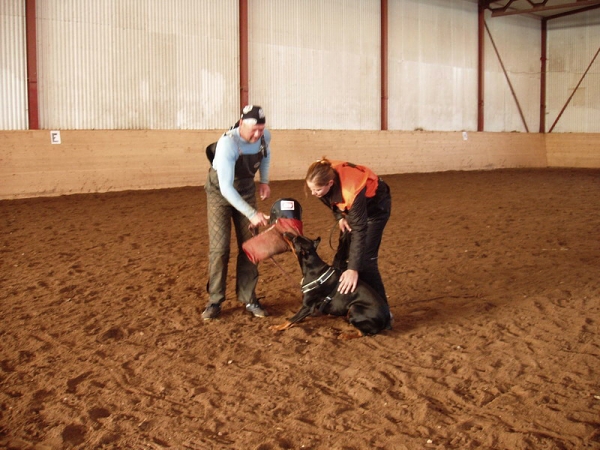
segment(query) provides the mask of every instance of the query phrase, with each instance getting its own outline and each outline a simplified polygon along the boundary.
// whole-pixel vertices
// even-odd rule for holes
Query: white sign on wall
[[[61,140],[60,131],[54,130],[52,131],[50,131],[51,140],[51,144],[61,144]]]

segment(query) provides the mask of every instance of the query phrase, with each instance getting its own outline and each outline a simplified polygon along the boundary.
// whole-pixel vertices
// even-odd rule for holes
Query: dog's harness
[[[328,270],[321,275],[318,279],[306,284],[301,286],[302,292],[303,294],[311,291],[319,287],[327,281],[335,272],[335,268],[330,266]]]
[[[330,266],[327,271],[322,274],[319,278],[311,282],[301,286],[302,292],[304,294],[313,290],[319,287],[325,283],[335,272],[335,267]],[[318,312],[323,313],[328,304],[332,301],[332,296],[330,295],[324,298],[318,307]]]
[[[332,297],[331,296],[327,296],[321,303],[318,309],[320,313],[324,313],[324,311],[328,304],[332,301]]]

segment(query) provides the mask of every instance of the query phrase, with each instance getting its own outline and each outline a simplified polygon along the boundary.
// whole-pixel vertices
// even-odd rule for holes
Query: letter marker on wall
[[[60,131],[54,130],[52,131],[50,131],[51,140],[51,144],[61,144],[61,140]]]

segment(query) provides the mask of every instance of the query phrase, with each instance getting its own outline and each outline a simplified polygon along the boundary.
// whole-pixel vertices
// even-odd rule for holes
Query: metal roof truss
[[[492,17],[496,17],[520,14],[532,14],[548,20],[551,19],[584,12],[600,8],[600,0],[480,0],[480,5],[485,9],[489,9],[492,13]]]

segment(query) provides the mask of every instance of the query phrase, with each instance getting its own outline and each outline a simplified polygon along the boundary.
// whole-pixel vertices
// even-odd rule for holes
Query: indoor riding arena
[[[0,4],[0,104],[0,448],[15,450],[93,449],[388,450],[453,449],[560,450],[600,448],[600,57],[600,1],[368,0],[344,1],[201,0],[197,2],[4,0]],[[254,318],[237,299],[235,284],[237,245],[232,235],[227,297],[218,320],[201,319],[207,301],[208,245],[205,149],[236,121],[244,104],[261,104],[271,135],[270,198],[258,201],[258,210],[268,215],[276,199],[293,198],[301,204],[304,235],[321,240],[316,252],[329,264],[335,256],[339,230],[332,213],[305,188],[308,165],[324,156],[368,166],[391,187],[392,209],[378,256],[393,321],[392,328],[372,336],[340,339],[353,329],[345,316],[314,315],[283,331],[272,330],[295,314],[302,304],[302,275],[296,256],[288,250],[260,261],[257,294],[269,316]]]

